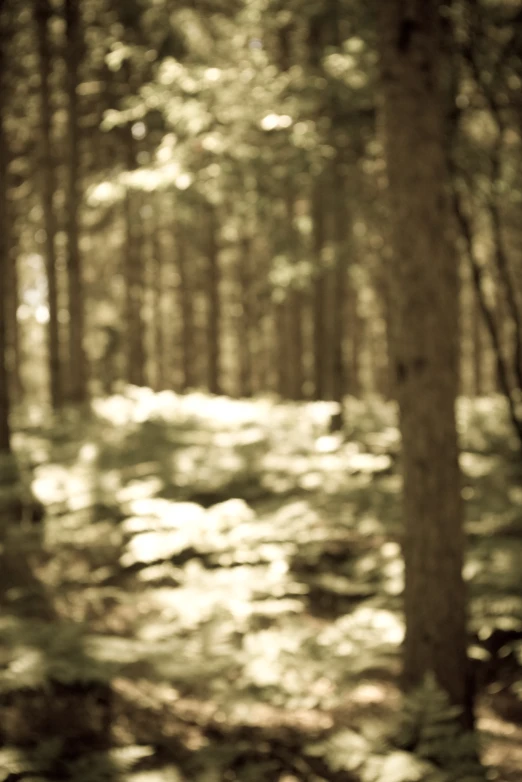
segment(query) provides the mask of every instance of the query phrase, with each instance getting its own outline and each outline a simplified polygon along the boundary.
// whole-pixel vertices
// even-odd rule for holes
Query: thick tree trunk
[[[87,361],[84,346],[84,291],[81,255],[79,245],[79,227],[78,222],[80,199],[79,185],[80,177],[79,134],[77,89],[79,76],[78,72],[81,47],[79,4],[76,0],[65,0],[64,7],[67,39],[66,50],[68,111],[68,156],[67,175],[68,179],[67,198],[67,256],[69,315],[69,367],[68,396],[73,403],[84,403],[88,398],[87,380]]]
[[[8,156],[4,126],[5,76],[5,41],[4,20],[2,16],[4,0],[0,0],[0,456],[10,454],[9,398],[7,369],[6,364],[6,302],[5,289],[2,282],[7,277],[9,261],[8,255],[7,196],[7,164]]]
[[[455,411],[458,382],[458,265],[449,233],[451,224],[446,161],[442,83],[441,4],[435,0],[389,0],[378,5],[385,140],[392,225],[393,260],[390,271],[393,349],[403,448],[404,509],[405,607],[404,680],[406,687],[418,684],[429,670],[435,673],[440,685],[447,691],[453,703],[463,708],[468,722],[472,721],[467,688],[466,629],[466,593],[462,574],[464,541]]]
[[[40,119],[41,151],[40,168],[42,180],[42,203],[44,216],[46,272],[47,276],[49,320],[48,329],[48,349],[50,398],[53,409],[58,410],[62,405],[62,398],[58,306],[58,288],[57,283],[55,241],[56,233],[56,220],[53,203],[56,186],[55,166],[52,148],[52,116],[50,83],[52,59],[48,28],[52,10],[49,0],[35,0],[34,13],[37,31],[40,74]]]

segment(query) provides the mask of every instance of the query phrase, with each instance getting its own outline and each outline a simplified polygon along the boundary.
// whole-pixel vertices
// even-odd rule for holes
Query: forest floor
[[[0,782],[48,780],[151,782],[320,782],[406,782],[431,778],[413,755],[390,742],[403,709],[397,685],[402,635],[398,434],[393,406],[349,399],[345,437],[328,433],[329,403],[284,404],[269,400],[237,401],[194,393],[184,396],[133,389],[95,404],[92,418],[23,422],[15,436],[15,449],[33,492],[46,508],[44,523],[18,525],[8,545],[28,559],[42,589],[36,601],[35,584],[11,592],[12,601],[0,618]],[[459,412],[469,545],[466,573],[470,585],[472,646],[481,687],[477,713],[482,757],[492,781],[521,782],[522,773],[522,465],[499,399],[462,402]]]

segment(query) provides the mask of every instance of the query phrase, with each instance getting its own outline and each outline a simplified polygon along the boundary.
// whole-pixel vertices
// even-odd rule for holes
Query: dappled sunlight
[[[379,741],[399,707],[396,685],[404,627],[400,610],[404,571],[399,542],[401,523],[398,439],[393,406],[346,401],[354,416],[351,435],[329,434],[330,403],[278,404],[275,399],[232,400],[196,392],[185,395],[130,388],[111,402],[124,400],[123,408],[100,404],[93,424],[75,440],[66,431],[50,445],[46,435],[37,432],[20,440],[20,448],[41,447],[42,462],[34,471],[34,491],[46,504],[45,542],[53,556],[39,568],[43,579],[55,592],[59,617],[76,622],[81,635],[82,665],[118,679],[119,698],[139,681],[143,697],[122,706],[137,722],[117,722],[116,731],[131,747],[138,731],[145,745],[167,720],[196,755],[215,752],[205,732],[210,724],[223,743],[226,730],[270,730],[278,724],[306,733],[333,731],[332,738],[310,739],[302,758],[321,757],[337,768],[379,769],[379,773],[403,774],[411,754],[391,753],[393,760],[371,755],[371,741]],[[463,455],[470,546],[465,575],[470,584],[474,655],[485,666],[491,656],[485,649],[499,631],[517,634],[522,618],[517,522],[518,486],[508,483],[501,456],[469,447]],[[38,646],[19,644],[18,667],[9,662],[9,677],[38,682],[52,670],[61,671],[74,641],[66,641],[53,650],[51,669]],[[190,713],[194,726],[184,728],[182,713]],[[164,702],[153,688],[165,689]]]
[[[33,490],[37,498],[46,505],[63,504],[71,511],[79,510],[90,505],[93,491],[91,473],[80,465],[70,468],[65,468],[58,465],[43,465],[35,469],[35,477],[33,483]]]
[[[460,455],[460,463],[464,474],[474,478],[482,477],[490,474],[498,457],[490,456],[486,456],[479,454],[467,452],[462,452]]]
[[[402,619],[392,612],[369,606],[363,606],[354,610],[351,614],[338,619],[329,627],[319,634],[317,640],[320,645],[329,647],[338,654],[351,653],[361,644],[369,649],[379,648],[383,644],[395,649],[402,642],[404,635],[404,625]]]

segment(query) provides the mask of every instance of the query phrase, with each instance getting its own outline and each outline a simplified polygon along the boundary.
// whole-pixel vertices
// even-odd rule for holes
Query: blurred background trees
[[[364,4],[351,0],[282,3],[271,0],[209,2],[196,10],[188,3],[107,0],[6,2],[4,12],[11,30],[6,46],[4,124],[8,150],[6,195],[9,214],[8,267],[5,277],[7,364],[13,401],[50,402],[55,409],[116,387],[117,381],[177,390],[198,387],[235,396],[274,392],[288,399],[340,399],[345,394],[394,396],[388,349],[388,301],[384,279],[388,258],[386,215],[382,203],[384,162],[377,112],[375,23]],[[498,390],[509,396],[514,421],[522,434],[518,410],[522,373],[518,207],[521,195],[519,83],[522,76],[517,44],[521,34],[520,12],[510,3],[476,5],[462,0],[444,10],[451,34],[454,81],[447,109],[453,130],[449,143],[461,256],[461,392],[474,396]]]

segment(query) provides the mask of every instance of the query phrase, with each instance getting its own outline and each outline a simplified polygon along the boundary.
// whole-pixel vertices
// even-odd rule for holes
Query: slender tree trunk
[[[331,425],[333,430],[340,430],[343,426],[343,402],[346,391],[345,350],[345,311],[347,291],[348,243],[348,233],[350,229],[349,217],[346,208],[346,198],[344,177],[342,172],[340,155],[338,152],[333,164],[333,172],[332,183],[335,200],[333,205],[335,264],[332,273],[333,282],[332,309],[332,399],[339,404],[339,413],[333,416]]]
[[[6,291],[3,283],[8,273],[9,260],[8,255],[9,246],[7,218],[7,196],[8,192],[7,175],[7,163],[8,159],[7,142],[4,128],[5,74],[5,48],[6,40],[3,13],[6,0],[0,0],[0,456],[10,454],[10,440],[8,376],[6,362]]]
[[[187,251],[187,239],[184,226],[178,221],[175,227],[175,235],[177,270],[179,277],[178,291],[179,295],[179,307],[181,315],[182,371],[183,378],[182,383],[183,390],[186,391],[195,386],[196,375],[195,370],[195,325],[193,301],[194,293],[192,286],[192,280],[189,270],[189,261]]]
[[[388,174],[393,255],[389,278],[391,290],[393,354],[395,361],[403,455],[403,475],[405,587],[404,597],[406,628],[404,647],[404,681],[406,688],[419,684],[430,670],[455,704],[463,709],[467,725],[472,722],[466,649],[466,592],[462,574],[465,541],[464,536],[455,412],[458,383],[459,344],[458,339],[458,266],[448,229],[451,225],[449,201],[441,69],[450,65],[442,60],[440,3],[436,0],[389,0],[378,5],[385,144]]]
[[[151,242],[152,246],[152,268],[153,278],[151,286],[152,302],[152,332],[154,365],[154,387],[157,392],[166,389],[166,344],[164,328],[164,300],[165,292],[162,236],[161,229],[157,221],[153,221]],[[160,206],[156,204],[156,210]]]
[[[52,10],[49,0],[34,0],[34,15],[37,29],[40,75],[40,120],[41,150],[40,167],[42,182],[42,201],[45,231],[45,252],[48,295],[49,322],[48,327],[48,347],[50,398],[53,409],[58,410],[62,405],[59,327],[58,314],[58,287],[57,283],[55,241],[56,233],[56,221],[53,203],[56,186],[55,165],[52,148],[52,115],[50,82],[52,59],[48,28]]]
[[[314,304],[313,319],[314,383],[314,395],[316,400],[325,400],[326,388],[326,372],[327,340],[326,317],[326,276],[322,258],[325,241],[324,208],[324,196],[322,184],[319,177],[314,184],[314,190],[312,196],[313,246],[314,263],[316,270],[313,291],[313,300]]]
[[[8,355],[7,362],[11,399],[16,402],[22,400],[24,392],[21,371],[22,361],[20,339],[20,329],[18,321],[18,310],[20,303],[19,280],[18,270],[19,236],[20,226],[15,214],[14,204],[7,204],[7,216],[6,241],[8,245],[7,254],[9,263],[6,275],[6,285],[7,299],[5,303],[6,309],[6,324]]]
[[[252,239],[249,233],[242,237],[237,263],[237,272],[240,296],[240,307],[239,330],[237,342],[239,362],[239,393],[241,397],[250,397],[252,393],[252,375],[253,371],[252,360],[252,323],[254,302],[253,291],[252,266]]]
[[[69,371],[68,394],[71,401],[78,404],[86,401],[88,396],[87,381],[87,361],[84,345],[84,290],[82,268],[82,260],[79,246],[80,162],[77,89],[79,76],[79,65],[82,42],[81,37],[79,6],[78,0],[65,0],[64,8],[65,14],[67,43],[66,50],[68,111],[68,156],[67,175],[68,179],[67,198],[67,257],[69,312]]]
[[[275,348],[277,371],[277,391],[282,399],[288,399],[290,395],[290,374],[289,369],[288,336],[287,311],[288,303],[286,298],[283,299],[275,301],[273,306],[274,314],[274,328],[273,332],[275,341],[274,349]]]
[[[284,229],[286,234],[287,248],[287,261],[290,265],[292,270],[292,282],[287,291],[286,310],[288,322],[286,332],[286,338],[288,342],[289,376],[289,397],[294,400],[301,400],[303,396],[304,374],[303,358],[304,346],[303,329],[304,297],[298,277],[297,262],[299,258],[300,244],[300,237],[295,226],[296,193],[293,182],[288,178],[285,187],[285,196],[286,216]]]
[[[220,276],[218,234],[218,225],[215,207],[209,204],[207,208],[207,262],[208,266],[207,285],[207,376],[208,391],[213,394],[221,394],[220,368],[221,362],[221,319]]]
[[[303,399],[304,374],[303,359],[304,346],[303,337],[303,315],[304,311],[303,292],[297,288],[293,288],[288,292],[287,303],[286,301],[288,323],[286,333],[286,338],[288,342],[289,368],[289,383],[288,394],[291,399],[298,401]]]
[[[125,311],[127,359],[126,378],[129,383],[138,386],[145,386],[145,349],[144,344],[145,326],[143,314],[144,296],[144,262],[142,250],[143,238],[143,231],[141,213],[141,195],[128,186],[124,202],[126,234],[124,270],[125,274]],[[126,129],[127,141],[127,167],[130,172],[136,168],[136,160],[135,147],[130,127]]]
[[[348,332],[350,336],[351,347],[350,358],[350,384],[349,382],[350,393],[357,398],[361,398],[361,362],[363,327],[363,323],[358,311],[358,291],[352,282],[349,287],[349,321]]]
[[[476,292],[472,290],[472,311],[471,315],[472,319],[472,350],[473,372],[473,387],[474,395],[478,397],[484,394],[484,345],[481,310],[477,300]]]

